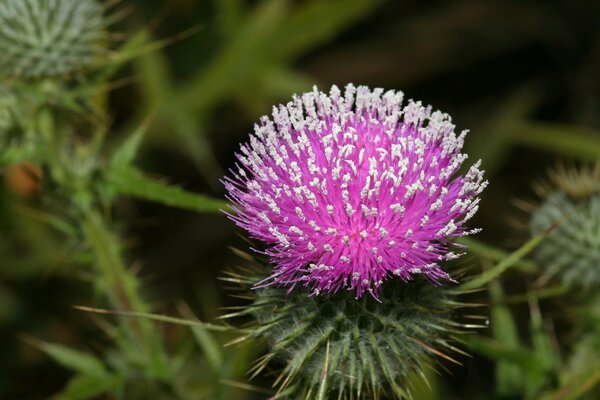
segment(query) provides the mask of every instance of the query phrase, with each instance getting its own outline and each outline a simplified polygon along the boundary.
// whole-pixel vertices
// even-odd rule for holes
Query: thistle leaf
[[[135,168],[116,168],[107,172],[106,177],[108,182],[116,192],[142,199],[157,202],[169,206],[199,212],[216,212],[228,208],[228,204],[224,201],[193,193],[157,180],[150,178]]]

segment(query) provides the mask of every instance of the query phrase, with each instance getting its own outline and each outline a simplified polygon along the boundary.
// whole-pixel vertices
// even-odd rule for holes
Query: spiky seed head
[[[334,293],[341,289],[353,290],[357,299],[367,292],[376,297],[385,280],[395,277],[406,282],[421,274],[435,282],[450,278],[439,263],[457,256],[449,250],[453,239],[473,232],[466,229],[466,223],[478,209],[479,195],[486,185],[477,161],[463,176],[457,172],[468,156],[461,152],[466,132],[456,135],[450,116],[414,101],[403,102],[403,93],[361,86],[357,88],[350,84],[343,93],[334,85],[328,94],[316,90],[294,97],[293,101],[273,108],[273,118],[263,117],[238,155],[239,165],[224,182],[236,212],[229,215],[232,220],[269,246],[266,252],[274,265],[274,273],[259,285],[308,286],[313,294]]]
[[[556,226],[545,241],[540,244],[535,252],[535,257],[548,276],[556,276],[569,285],[581,288],[598,288],[600,284],[600,165],[594,168],[566,169],[562,166],[550,173],[550,182],[542,186],[540,193],[545,195],[542,204],[533,211],[529,223],[530,232],[534,236],[552,226]]]
[[[418,278],[409,285],[399,280],[392,281],[383,287],[379,295],[381,303],[367,296],[356,300],[349,291],[343,291],[327,296],[310,296],[306,288],[289,292],[283,288],[269,287],[253,290],[254,302],[235,315],[251,315],[255,321],[250,330],[252,338],[266,340],[269,350],[255,367],[256,375],[268,366],[281,367],[281,373],[276,382],[279,386],[279,392],[292,392],[291,398],[314,398],[319,390],[326,390],[328,399],[348,399],[410,398],[411,387],[408,377],[423,376],[422,369],[443,359],[454,361],[454,352],[461,352],[453,344],[452,336],[465,330],[463,325],[456,321],[455,311],[462,306],[458,300],[458,293],[445,287],[435,288],[423,278]],[[241,279],[248,289],[260,278]]]
[[[65,75],[89,66],[95,62],[104,53],[107,40],[106,22],[103,16],[104,8],[97,0],[0,0],[0,73],[0,77],[53,77]]]

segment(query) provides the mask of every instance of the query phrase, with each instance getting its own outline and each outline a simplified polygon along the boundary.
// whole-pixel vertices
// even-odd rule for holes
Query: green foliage
[[[114,393],[119,391],[119,388],[123,386],[123,381],[118,377],[108,375],[106,376],[97,376],[82,374],[77,374],[70,379],[66,386],[56,397],[62,400],[82,400],[95,399],[106,393]]]
[[[1,86],[0,87],[0,137],[5,135],[7,131],[14,127],[15,123],[15,111],[17,107],[17,100],[15,95],[11,91]]]
[[[215,0],[211,2],[156,0],[0,0],[0,282],[1,398],[48,398],[61,381],[66,383],[55,399],[239,400],[298,397],[322,400],[358,396],[358,378],[362,381],[361,398],[377,398],[378,382],[386,400],[410,391],[415,399],[442,400],[464,399],[595,400],[600,397],[598,270],[597,202],[591,205],[589,186],[568,175],[530,212],[543,212],[529,242],[504,226],[508,200],[555,157],[593,161],[600,158],[595,28],[598,6],[586,3],[463,1],[428,4],[373,0]],[[154,207],[155,215],[123,198],[151,201],[193,212],[212,213],[228,207],[222,200],[205,195],[223,193],[218,181],[243,135],[275,103],[320,82],[343,84],[350,80],[405,90],[408,97],[423,92],[433,105],[451,104],[452,114],[472,131],[466,143],[470,157],[481,158],[493,184],[483,201],[477,224],[485,228],[481,238],[460,240],[482,272],[463,282],[469,301],[489,303],[490,315],[468,316],[491,325],[482,335],[456,335],[454,292],[420,285],[406,292],[396,288],[394,311],[367,298],[358,303],[344,292],[334,300],[288,296],[277,289],[253,291],[255,303],[232,314],[264,318],[263,330],[238,328],[237,334],[253,340],[224,347],[236,338],[227,325],[195,320],[199,309],[207,321],[223,306],[214,276],[232,262],[224,244],[234,241],[233,225],[212,214],[191,218]],[[439,357],[431,351],[452,352],[450,337],[454,337],[476,354],[456,375],[437,374]],[[268,364],[252,384],[246,383],[250,361],[266,351]],[[179,317],[171,315],[170,301],[190,298],[194,311],[177,306]],[[199,192],[191,192],[167,183],[172,173]],[[378,332],[380,322],[374,315],[403,325]],[[270,369],[283,368],[278,393],[267,387],[277,381]],[[21,331],[49,341],[15,340]],[[166,173],[163,179],[148,174],[140,165]],[[31,190],[20,195],[14,185],[25,182]],[[552,283],[548,285],[549,268],[560,264]],[[166,216],[170,222],[148,229]],[[71,304],[91,304],[74,311]],[[134,15],[113,25],[131,10]],[[353,366],[355,373],[336,373]],[[381,344],[392,333],[391,346]],[[440,300],[453,304],[435,308]],[[542,231],[555,227],[547,237]]]
[[[3,56],[0,62],[0,76],[23,77],[60,76],[80,70],[95,63],[104,52],[107,39],[106,22],[103,16],[104,7],[97,0],[1,0],[0,5],[0,52]]]
[[[580,127],[554,123],[550,123],[522,121],[511,128],[511,136],[513,143],[548,151],[571,158],[578,159],[584,161],[597,161],[600,157],[600,138],[598,132],[593,130]]]
[[[273,100],[310,88],[315,81],[292,67],[293,62],[308,52],[329,41],[360,19],[364,18],[381,4],[384,0],[331,0],[296,2],[288,0],[265,0],[252,7],[240,1],[218,0],[216,4],[224,39],[217,51],[207,63],[184,82],[177,82],[173,73],[165,62],[165,56],[157,52],[138,59],[135,64],[140,80],[146,106],[145,111],[157,111],[157,122],[164,128],[155,132],[155,137],[167,135],[166,145],[177,145],[189,156],[204,175],[211,181],[220,178],[221,169],[211,153],[206,131],[209,116],[214,109],[230,99],[238,100],[255,114],[269,109]]]
[[[504,350],[511,352],[519,352],[519,340],[517,327],[513,316],[509,307],[502,303],[504,292],[500,282],[495,281],[490,284],[489,290],[491,303],[490,312],[491,328],[493,337],[503,346]],[[524,388],[526,379],[523,375],[520,366],[501,358],[497,358],[496,373],[496,391],[502,396],[512,395],[521,392]]]
[[[494,282],[490,287],[491,307],[490,315],[493,338],[471,336],[465,338],[466,344],[471,351],[481,354],[494,361],[496,374],[495,379],[496,386],[495,391],[502,398],[511,398],[517,396],[521,396],[526,399],[536,400],[549,390],[557,379],[558,372],[562,364],[557,346],[551,339],[552,332],[548,328],[547,322],[541,318],[536,300],[532,296],[530,300],[530,312],[531,322],[529,331],[532,336],[528,339],[531,343],[530,347],[521,341],[515,318],[510,307],[504,303],[505,296],[502,288],[498,282]]]

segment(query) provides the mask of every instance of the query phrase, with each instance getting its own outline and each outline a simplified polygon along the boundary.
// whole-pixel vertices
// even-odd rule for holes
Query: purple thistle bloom
[[[403,93],[359,86],[348,84],[344,94],[334,85],[328,95],[317,90],[294,97],[292,102],[273,108],[273,121],[264,115],[237,157],[240,163],[224,181],[235,211],[229,217],[256,238],[270,245],[265,253],[274,265],[273,275],[258,285],[288,285],[291,291],[298,283],[310,287],[314,294],[335,292],[342,288],[354,290],[358,299],[368,290],[376,299],[384,280],[396,276],[405,281],[420,273],[436,283],[450,278],[437,263],[459,257],[448,249],[453,238],[474,233],[479,230],[467,231],[463,224],[477,212],[480,194],[486,185],[479,161],[463,176],[456,173],[468,156],[461,153],[466,131],[456,136],[450,116],[410,100],[403,106]]]

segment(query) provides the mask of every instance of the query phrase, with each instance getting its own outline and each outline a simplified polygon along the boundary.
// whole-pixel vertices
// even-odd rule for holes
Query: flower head
[[[273,274],[260,285],[278,284],[293,287],[299,283],[310,287],[314,294],[335,292],[342,288],[354,290],[358,299],[368,290],[375,298],[385,280],[394,277],[407,281],[421,273],[434,282],[451,277],[440,268],[439,262],[456,257],[449,249],[451,238],[469,234],[464,225],[476,212],[479,201],[477,197],[486,185],[478,161],[464,176],[457,173],[467,156],[461,152],[466,132],[456,135],[450,116],[410,100],[403,106],[403,93],[350,85],[343,93],[334,85],[328,95],[315,89],[273,109],[273,120],[263,116],[246,144],[242,144],[237,167],[225,181],[235,212],[229,217],[255,237],[270,246],[264,251],[274,265]]]

